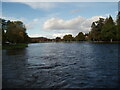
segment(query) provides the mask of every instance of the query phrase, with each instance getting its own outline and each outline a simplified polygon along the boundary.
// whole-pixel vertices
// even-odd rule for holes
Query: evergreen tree
[[[90,40],[95,41],[100,41],[101,39],[101,31],[104,23],[104,19],[103,18],[99,18],[99,20],[97,21],[92,23],[91,28],[91,33],[90,31],[89,36]]]
[[[114,22],[111,16],[108,17],[110,18],[106,18],[105,22],[102,28],[101,34],[102,36],[102,40],[105,41],[109,41],[116,40],[116,28],[114,27],[116,27]]]

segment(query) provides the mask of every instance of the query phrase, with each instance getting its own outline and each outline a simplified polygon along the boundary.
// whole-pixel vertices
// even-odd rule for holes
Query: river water
[[[2,51],[3,61],[2,65],[3,69],[3,80],[2,85],[3,83],[3,88],[32,88],[117,88],[119,83],[118,81],[119,77],[118,72],[118,44],[108,43],[35,43],[33,44],[29,44],[27,48],[21,49],[4,50]]]

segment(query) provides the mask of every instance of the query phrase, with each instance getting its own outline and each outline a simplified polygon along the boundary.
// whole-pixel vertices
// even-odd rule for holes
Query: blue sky
[[[86,33],[90,31],[90,27],[92,22],[98,20],[100,16],[104,18],[109,16],[110,15],[115,19],[117,14],[118,8],[118,3],[116,2],[48,2],[44,3],[40,2],[2,2],[2,17],[6,19],[15,20],[19,20],[23,21],[26,26],[28,35],[32,37],[39,37],[44,36],[50,38],[56,38],[54,37],[59,36],[61,37],[66,34],[71,34],[74,36],[78,34],[78,32],[82,32]]]

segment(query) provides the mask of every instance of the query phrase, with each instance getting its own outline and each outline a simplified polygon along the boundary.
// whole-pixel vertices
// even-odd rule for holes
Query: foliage
[[[63,38],[64,41],[74,41],[74,39],[71,34],[67,34],[69,35],[65,35]]]
[[[75,38],[76,41],[85,41],[85,36],[81,31]]]
[[[120,10],[118,13],[116,22],[117,22],[116,28],[117,34],[117,40],[120,41]]]
[[[109,18],[104,19],[102,18],[101,18],[97,21],[92,23],[91,27],[91,31],[89,33],[89,39],[93,41],[119,41],[120,39],[120,13],[119,11],[117,18],[117,22],[116,20],[117,24],[117,26],[110,15]]]
[[[104,20],[103,18],[100,18],[99,21],[93,22],[91,26],[91,29],[92,27],[90,34],[89,32],[89,36],[90,40],[95,41],[100,41],[101,39],[101,31],[103,26]]]
[[[111,16],[108,18],[107,17],[102,28],[101,35],[102,33],[102,40],[105,41],[116,40],[116,32],[117,34],[115,24]]]
[[[18,21],[13,21],[7,20],[9,21],[2,19],[0,19],[2,22],[1,21],[2,25],[2,43],[5,44],[6,42],[15,43],[28,43],[30,39],[26,32],[26,29],[24,24],[22,23],[24,22]]]
[[[61,38],[60,37],[56,37],[55,41],[58,42],[62,41],[61,40]]]
[[[44,42],[48,42],[53,41],[49,39],[44,37],[37,37],[35,38],[31,38],[31,43],[35,43]]]

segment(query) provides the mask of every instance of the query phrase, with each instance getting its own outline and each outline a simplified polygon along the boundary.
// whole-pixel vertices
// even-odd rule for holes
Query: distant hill
[[[31,40],[32,43],[43,42],[48,42],[53,40],[51,39],[49,39],[45,37],[32,37]]]

